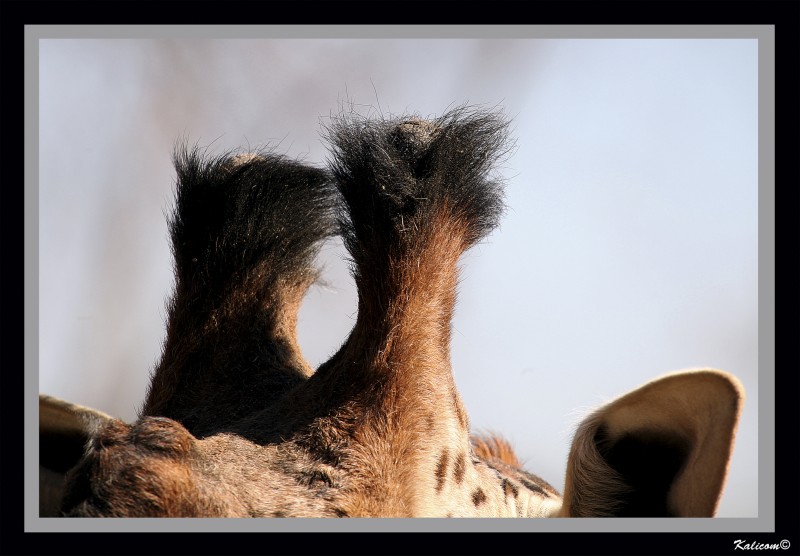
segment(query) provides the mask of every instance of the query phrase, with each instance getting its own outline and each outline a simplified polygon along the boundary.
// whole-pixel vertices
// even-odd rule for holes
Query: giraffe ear
[[[579,517],[615,516],[690,517],[709,517],[715,515],[726,477],[744,397],[743,386],[734,376],[720,371],[703,370],[676,373],[663,377],[625,395],[594,413],[580,425],[574,439],[568,461],[562,516]]]
[[[111,418],[100,411],[77,405],[40,393],[39,401],[39,517],[49,517],[58,516],[63,495],[65,475],[78,461],[83,456],[87,443],[96,429]]]

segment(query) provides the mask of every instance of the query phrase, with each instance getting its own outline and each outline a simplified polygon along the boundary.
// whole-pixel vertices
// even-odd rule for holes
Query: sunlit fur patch
[[[494,460],[516,467],[521,467],[522,465],[511,446],[506,440],[499,436],[494,434],[488,435],[472,435],[470,439],[474,453],[482,458],[490,461]]]

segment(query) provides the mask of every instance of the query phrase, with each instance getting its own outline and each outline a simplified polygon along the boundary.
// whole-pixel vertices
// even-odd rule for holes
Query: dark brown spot
[[[541,489],[543,495],[550,497],[555,496],[559,496],[558,491],[551,486],[547,481],[538,476],[523,470],[518,470],[521,476],[520,478],[527,478],[528,482],[534,484],[536,488]]]
[[[464,430],[468,430],[468,421],[465,413],[458,397],[457,391],[454,385],[452,385],[451,388],[452,401],[455,413],[459,423]]]
[[[453,517],[452,513],[447,513],[446,517],[448,518],[452,518]]]
[[[454,479],[457,484],[461,484],[463,480],[465,472],[466,462],[465,456],[462,452],[456,460],[453,473]]]
[[[435,473],[436,481],[436,492],[440,492],[443,487],[446,476],[447,465],[449,460],[449,455],[446,449],[441,455],[438,462]]]
[[[538,485],[537,485],[530,481],[522,477],[519,478],[523,486],[524,486],[530,490],[544,496],[548,496],[548,493]]]
[[[433,416],[429,414],[429,415],[426,416],[426,421],[427,427],[429,432],[434,430],[435,425],[435,421]]]
[[[507,479],[502,479],[502,487],[505,498],[510,494],[517,498],[519,493],[518,488],[514,485]]]
[[[473,503],[476,507],[482,504],[486,501],[486,496],[482,489],[478,488],[472,495],[472,499]]]
[[[334,508],[334,512],[336,516],[336,517],[345,518],[349,517],[349,514],[344,510],[340,508]]]
[[[328,486],[332,487],[336,486],[333,479],[327,472],[323,470],[315,469],[310,472],[307,479],[310,486],[314,485],[316,483],[323,483]]]
[[[272,513],[272,517],[278,518],[282,518],[286,517],[286,516],[285,512],[281,511],[276,511]]]

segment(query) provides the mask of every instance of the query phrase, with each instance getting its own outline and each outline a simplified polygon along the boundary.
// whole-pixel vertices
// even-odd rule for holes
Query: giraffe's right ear
[[[88,442],[95,430],[112,418],[97,410],[77,405],[40,393],[39,401],[39,517],[54,517],[60,515],[60,507],[64,491],[65,475],[79,460],[83,455]]]
[[[625,395],[594,413],[581,424],[575,436],[569,457],[561,516],[565,517],[638,516],[665,517],[710,517],[715,514],[724,485],[744,397],[743,387],[735,377],[721,371],[701,370],[667,375]]]

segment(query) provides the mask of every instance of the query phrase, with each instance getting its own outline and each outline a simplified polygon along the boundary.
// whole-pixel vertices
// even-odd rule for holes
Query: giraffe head
[[[175,159],[178,178],[175,208],[170,224],[176,276],[162,357],[155,370],[139,420],[129,425],[99,412],[40,395],[40,515],[99,516],[412,517],[421,516],[714,516],[724,483],[743,398],[742,387],[733,376],[712,369],[678,373],[655,380],[596,411],[578,427],[569,457],[563,497],[544,480],[522,469],[510,446],[497,439],[474,438],[450,368],[450,324],[455,305],[459,257],[496,227],[503,209],[501,182],[491,172],[507,146],[506,123],[498,114],[460,108],[430,121],[413,116],[385,121],[343,116],[326,130],[332,153],[327,169],[316,169],[267,152],[207,158],[196,150],[178,149]],[[312,264],[321,241],[340,233],[352,258],[352,273],[358,289],[358,315],[354,328],[338,352],[314,371],[304,360],[295,336],[296,310],[317,273]]]

